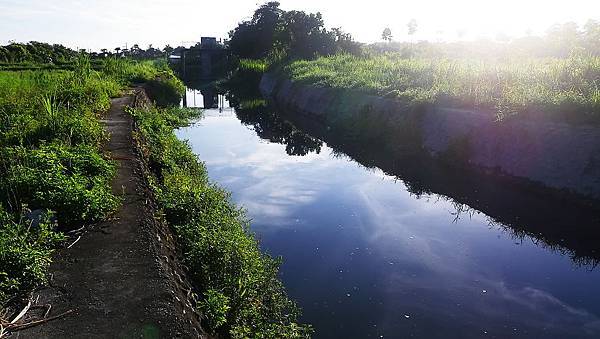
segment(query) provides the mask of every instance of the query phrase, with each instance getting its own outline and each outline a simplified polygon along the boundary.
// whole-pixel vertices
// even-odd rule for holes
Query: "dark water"
[[[177,132],[182,139],[188,139],[194,150],[206,164],[211,178],[232,192],[234,201],[245,207],[253,220],[252,227],[265,251],[284,258],[281,274],[289,293],[303,309],[303,320],[313,325],[319,338],[600,338],[600,269],[594,268],[600,256],[596,214],[585,209],[567,207],[563,202],[546,203],[544,197],[522,194],[502,185],[476,186],[463,182],[461,175],[440,181],[435,173],[418,168],[404,171],[405,164],[398,164],[388,155],[382,155],[365,143],[338,143],[336,139],[324,140],[274,115],[258,101],[245,103],[246,109],[207,110],[204,118],[194,125]],[[190,91],[187,104],[194,99]]]

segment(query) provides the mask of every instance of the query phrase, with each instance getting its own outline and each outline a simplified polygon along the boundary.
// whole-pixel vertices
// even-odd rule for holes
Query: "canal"
[[[380,154],[367,143],[340,141],[320,133],[285,119],[286,113],[275,111],[260,98],[237,103],[232,109],[221,96],[216,101],[220,109],[206,109],[203,119],[178,131],[179,138],[188,140],[194,151],[206,165],[212,180],[232,192],[232,199],[246,209],[262,248],[272,255],[282,257],[281,276],[290,295],[303,310],[302,320],[314,326],[316,338],[600,338],[600,271],[597,267],[599,242],[597,213],[581,207],[566,207],[560,201],[554,204],[492,185],[486,194],[497,198],[487,200],[480,192],[483,186],[461,185],[461,176],[428,181],[420,168],[408,170],[408,175],[399,174],[408,164],[395,163],[392,155]],[[198,91],[189,90],[186,102],[200,107],[207,102]],[[465,193],[479,191],[473,196]]]

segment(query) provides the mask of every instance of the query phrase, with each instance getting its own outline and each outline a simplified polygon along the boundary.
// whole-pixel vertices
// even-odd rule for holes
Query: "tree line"
[[[167,45],[162,49],[155,48],[150,44],[147,49],[140,48],[139,44],[135,44],[130,48],[124,48],[118,47],[111,50],[107,49],[101,49],[100,52],[88,52],[84,50],[77,51],[59,44],[52,44],[33,41],[26,43],[18,43],[14,42],[4,46],[0,46],[0,63],[27,63],[50,64],[63,64],[73,62],[79,54],[87,54],[93,59],[97,59],[111,57],[126,57],[141,60],[151,60],[166,57],[171,54],[174,50],[171,46]]]
[[[62,45],[56,44],[50,44],[33,41],[25,44],[21,43],[12,43],[5,46],[0,46],[0,62],[9,63],[22,63],[26,62],[41,63],[55,63],[68,62],[72,60],[77,56],[77,52]]]
[[[534,36],[529,34],[523,37],[515,38],[510,38],[504,35],[500,35],[494,40],[489,39],[470,41],[444,42],[435,42],[421,41],[416,43],[404,42],[394,42],[392,30],[385,28],[380,38],[385,42],[372,44],[367,47],[368,51],[377,53],[392,52],[400,52],[407,57],[421,56],[426,57],[476,57],[501,56],[557,57],[562,58],[568,57],[573,54],[580,54],[596,56],[600,56],[600,22],[596,20],[588,20],[583,26],[570,22],[552,25],[543,36]],[[413,19],[408,25],[408,35],[414,35],[418,25]],[[466,32],[459,30],[458,34],[461,38]]]

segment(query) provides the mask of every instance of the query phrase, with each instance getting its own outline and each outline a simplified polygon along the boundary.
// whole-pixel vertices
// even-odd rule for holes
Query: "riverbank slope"
[[[387,98],[351,91],[296,83],[276,73],[267,73],[261,79],[260,88],[263,95],[273,98],[277,104],[299,114],[306,115],[342,132],[356,134],[391,144],[409,154],[425,155],[459,168],[466,168],[497,176],[506,176],[525,182],[583,198],[595,200],[600,199],[600,130],[597,126],[544,121],[537,119],[510,119],[499,121],[489,114],[472,110],[450,108],[437,105],[425,105],[411,106],[395,98]]]

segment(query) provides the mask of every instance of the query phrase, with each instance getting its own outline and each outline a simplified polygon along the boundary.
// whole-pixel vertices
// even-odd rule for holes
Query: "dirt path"
[[[72,248],[61,251],[51,268],[52,278],[49,287],[35,293],[34,297],[40,295],[38,304],[52,304],[51,316],[70,310],[75,310],[71,315],[34,328],[16,333],[14,337],[27,338],[154,338],[195,337],[199,336],[189,314],[189,310],[181,299],[181,289],[173,278],[173,272],[165,264],[168,260],[161,239],[161,232],[147,222],[148,209],[139,172],[140,166],[133,147],[131,117],[122,109],[133,101],[131,97],[114,99],[105,124],[110,134],[110,140],[107,147],[118,165],[117,175],[112,185],[113,193],[124,196],[123,206],[113,219],[96,226],[84,235]]]

